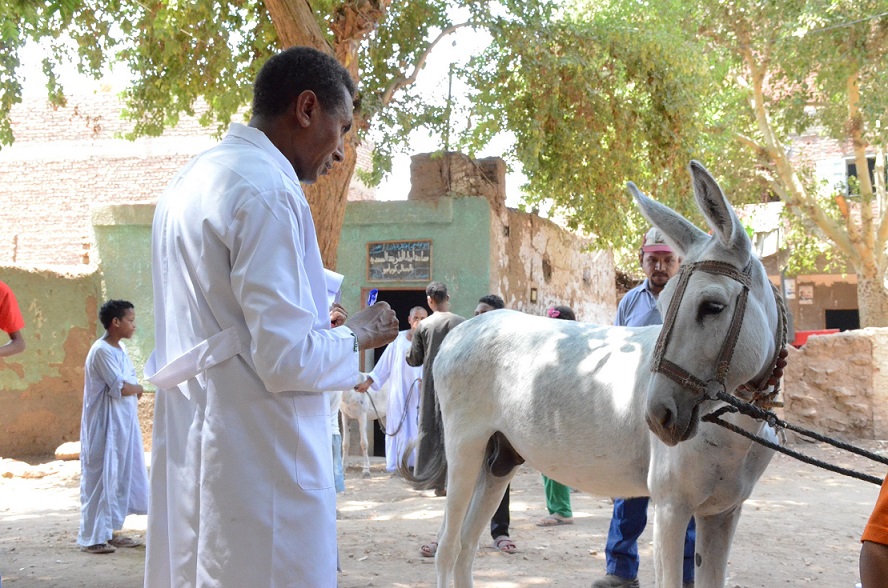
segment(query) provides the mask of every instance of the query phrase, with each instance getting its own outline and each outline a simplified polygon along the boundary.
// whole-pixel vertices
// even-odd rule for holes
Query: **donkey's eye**
[[[698,320],[702,320],[706,315],[718,315],[723,311],[726,305],[719,302],[711,301],[705,301],[701,303],[698,312]]]

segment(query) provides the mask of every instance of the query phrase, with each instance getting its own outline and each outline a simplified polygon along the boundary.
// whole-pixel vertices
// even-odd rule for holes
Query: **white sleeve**
[[[122,385],[128,379],[123,366],[117,357],[107,348],[103,346],[98,346],[90,359],[92,373],[99,377],[108,388],[108,396],[115,398],[121,398]]]
[[[231,230],[231,283],[234,295],[241,307],[251,336],[251,355],[259,376],[270,392],[292,391],[319,392],[352,388],[360,382],[357,341],[351,330],[345,327],[333,329],[315,329],[315,303],[308,277],[302,227],[285,191],[250,199],[236,212]]]
[[[396,355],[393,348],[398,347],[398,339],[397,339],[387,346],[377,363],[369,375],[373,380],[372,389],[377,390],[390,378],[394,359]]]

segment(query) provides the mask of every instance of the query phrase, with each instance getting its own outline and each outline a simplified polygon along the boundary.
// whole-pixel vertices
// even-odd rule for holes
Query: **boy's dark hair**
[[[254,82],[252,110],[254,116],[272,118],[283,114],[300,94],[307,90],[314,91],[324,109],[339,105],[342,99],[342,89],[345,88],[353,100],[356,93],[356,86],[347,70],[333,57],[312,48],[299,46],[287,49],[273,56],[263,65]]]
[[[499,296],[494,294],[490,294],[484,296],[479,299],[479,303],[487,304],[495,309],[501,309],[505,308],[505,304],[503,299]]]
[[[446,302],[448,295],[447,287],[444,283],[433,281],[426,286],[426,295],[434,301],[439,304]]]
[[[106,330],[111,326],[112,322],[115,318],[121,319],[126,315],[126,311],[135,307],[131,302],[124,300],[109,300],[103,304],[99,312],[99,318],[101,323]]]

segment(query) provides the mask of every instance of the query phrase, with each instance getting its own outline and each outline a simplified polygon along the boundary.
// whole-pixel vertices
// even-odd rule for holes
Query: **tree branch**
[[[402,75],[395,79],[382,93],[380,99],[380,103],[382,107],[388,106],[393,97],[394,93],[403,88],[413,84],[417,80],[418,75],[435,46],[443,39],[459,29],[476,25],[477,23],[469,21],[462,23],[452,25],[444,29],[423,51],[417,60],[410,75],[406,76]]]

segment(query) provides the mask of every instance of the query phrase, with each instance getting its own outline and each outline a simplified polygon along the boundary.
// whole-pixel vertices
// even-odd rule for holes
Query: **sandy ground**
[[[745,506],[733,544],[727,587],[734,588],[801,586],[853,588],[857,580],[858,537],[879,492],[876,485],[837,475],[778,454]],[[4,587],[109,587],[132,588],[142,585],[145,548],[121,549],[110,555],[86,555],[77,549],[79,462],[45,462],[40,469],[54,472],[39,479],[0,478],[0,573]],[[347,471],[347,492],[339,496],[340,522],[339,531],[342,566],[340,587],[401,587],[434,585],[434,561],[419,556],[419,545],[433,538],[442,517],[445,499],[409,489],[400,479],[389,476],[380,460],[375,458],[371,479],[362,479],[355,466]],[[508,588],[546,586],[587,586],[604,570],[604,544],[611,511],[611,501],[581,493],[572,494],[576,525],[541,529],[534,522],[546,513],[540,474],[522,467],[511,486],[512,536],[520,551],[512,556],[494,551],[486,533],[475,565],[475,585],[481,588]],[[825,446],[804,444],[795,446],[817,457],[882,476],[885,467]],[[642,562],[640,577],[642,586],[653,586],[650,525],[640,543]],[[125,527],[130,535],[144,538],[145,517],[130,516]],[[864,446],[882,453],[888,444],[869,442]]]

